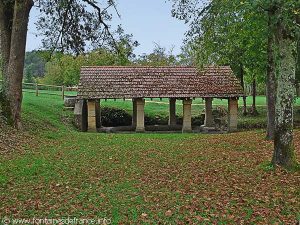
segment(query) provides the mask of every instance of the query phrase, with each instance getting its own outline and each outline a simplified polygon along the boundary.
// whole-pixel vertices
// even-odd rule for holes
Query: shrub
[[[238,129],[245,130],[261,129],[265,129],[267,126],[267,121],[265,120],[257,119],[253,118],[255,119],[243,119],[238,121]]]
[[[212,113],[214,118],[223,118],[227,116],[228,114],[228,112],[226,108],[222,106],[218,106],[214,109],[213,109]]]
[[[128,126],[131,125],[132,121],[132,117],[129,113],[122,109],[108,107],[104,107],[102,108],[101,109],[101,115],[102,125],[106,127],[124,126]]]
[[[153,116],[145,115],[145,125],[167,125],[168,123],[168,117],[165,117],[157,115]]]
[[[132,115],[126,111],[127,110],[117,108],[109,107],[104,107],[102,108],[101,109],[101,115],[102,125],[105,127],[130,126],[132,123]],[[150,115],[145,115],[145,125],[167,125],[168,123],[168,117],[166,116],[154,115],[156,116]],[[204,124],[204,115],[199,115],[201,116],[192,117],[192,124],[196,126],[200,126],[200,125]],[[178,124],[182,124],[182,117],[177,116],[177,122]]]
[[[192,118],[192,125],[199,126],[203,125],[204,123],[205,116],[206,115],[202,114],[201,115],[193,117]]]

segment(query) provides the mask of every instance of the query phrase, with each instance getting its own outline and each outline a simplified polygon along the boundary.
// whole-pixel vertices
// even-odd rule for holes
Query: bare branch
[[[111,38],[113,42],[113,44],[118,52],[119,52],[118,46],[116,42],[114,37],[110,31],[109,27],[104,21],[101,14],[102,12],[101,8],[96,4],[93,2],[89,0],[83,0],[83,2],[85,2],[91,6],[95,9],[97,10],[98,15],[99,23],[103,25],[105,30],[106,30],[107,33]]]
[[[121,18],[121,16],[118,11],[116,6],[114,0],[111,0],[111,4],[112,4],[119,18]]]

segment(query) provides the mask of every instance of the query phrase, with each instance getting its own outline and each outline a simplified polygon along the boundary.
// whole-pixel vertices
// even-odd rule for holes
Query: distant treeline
[[[95,50],[88,53],[80,54],[76,56],[71,54],[65,54],[58,52],[52,53],[48,51],[35,51],[27,52],[24,69],[24,81],[29,83],[36,82],[43,84],[56,85],[75,86],[78,84],[80,76],[80,68],[83,66],[127,66],[132,65],[161,66],[182,65],[180,66],[189,65],[197,65],[192,51],[187,46],[183,48],[180,54],[176,55],[172,51],[158,45],[156,45],[151,53],[137,56],[134,55],[132,49],[128,50],[126,49],[120,52],[107,49],[104,48]],[[253,90],[252,79],[252,73],[248,73],[247,69],[245,72],[245,91],[247,95],[251,95]],[[264,79],[257,79],[256,88],[257,94],[261,95],[265,94],[265,83]],[[239,74],[235,75],[239,78]]]
[[[136,57],[136,55],[110,51],[106,49],[98,49],[85,54],[81,54],[76,56],[69,54],[55,53],[50,56],[50,52],[46,51],[35,51],[27,52],[24,69],[24,82],[38,82],[44,84],[60,85],[73,86],[78,84],[80,73],[80,68],[83,66],[117,66],[140,65],[156,66],[177,65],[193,65],[191,58],[185,57],[189,54],[184,54],[174,55],[172,51],[168,51],[164,48],[157,45],[154,49],[152,53],[143,55]]]

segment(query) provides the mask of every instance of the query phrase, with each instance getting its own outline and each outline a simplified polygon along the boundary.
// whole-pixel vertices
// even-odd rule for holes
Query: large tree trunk
[[[14,1],[8,1],[0,0],[0,32],[1,30],[0,37],[0,41],[1,61],[1,71],[3,75],[4,83],[4,87],[8,86],[8,78],[6,77],[9,61],[10,53],[11,35],[12,31],[13,11],[14,5]]]
[[[269,13],[269,22],[268,20],[269,33],[267,50],[268,60],[267,71],[266,88],[267,110],[267,130],[266,139],[269,140],[274,140],[275,120],[275,112],[276,90],[276,67],[274,57],[274,35],[272,23],[272,19],[274,15],[274,12],[270,10]]]
[[[293,109],[295,72],[296,63],[295,52],[296,47],[294,41],[290,37],[286,36],[282,26],[279,21],[277,26],[276,37],[277,42],[280,56],[278,68],[278,83],[277,87],[276,108],[275,130],[274,147],[274,153],[272,163],[275,165],[279,165],[288,168],[292,168],[296,165],[296,161],[294,148],[293,141]]]
[[[9,1],[0,0],[0,43],[1,71],[3,78],[3,86],[1,91],[0,89],[0,113],[4,114],[4,117],[7,118],[8,122],[12,123],[11,112],[9,105],[10,105],[7,96],[7,92],[9,85],[9,79],[7,75],[8,69],[9,60],[10,52],[11,36],[12,28],[13,14],[14,2],[13,0]]]
[[[21,115],[22,93],[22,87],[23,71],[25,55],[26,40],[27,36],[27,30],[29,17],[29,13],[33,5],[33,0],[15,0],[13,6],[9,4],[4,4],[2,0],[0,0],[0,11],[3,10],[4,12],[12,10],[14,14],[10,14],[12,21],[11,25],[12,29],[7,31],[7,35],[3,35],[3,39],[1,36],[1,54],[3,58],[4,88],[1,99],[2,105],[2,109],[7,117],[11,120],[12,124],[17,128],[21,128]],[[1,34],[7,22],[8,21],[1,21]],[[3,15],[0,20],[5,19]]]

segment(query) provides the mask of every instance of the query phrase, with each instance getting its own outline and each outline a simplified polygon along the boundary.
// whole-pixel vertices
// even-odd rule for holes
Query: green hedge
[[[131,125],[132,121],[132,117],[129,113],[122,109],[106,107],[102,107],[104,108],[101,108],[101,117],[102,125],[106,127],[126,126],[127,126]]]

